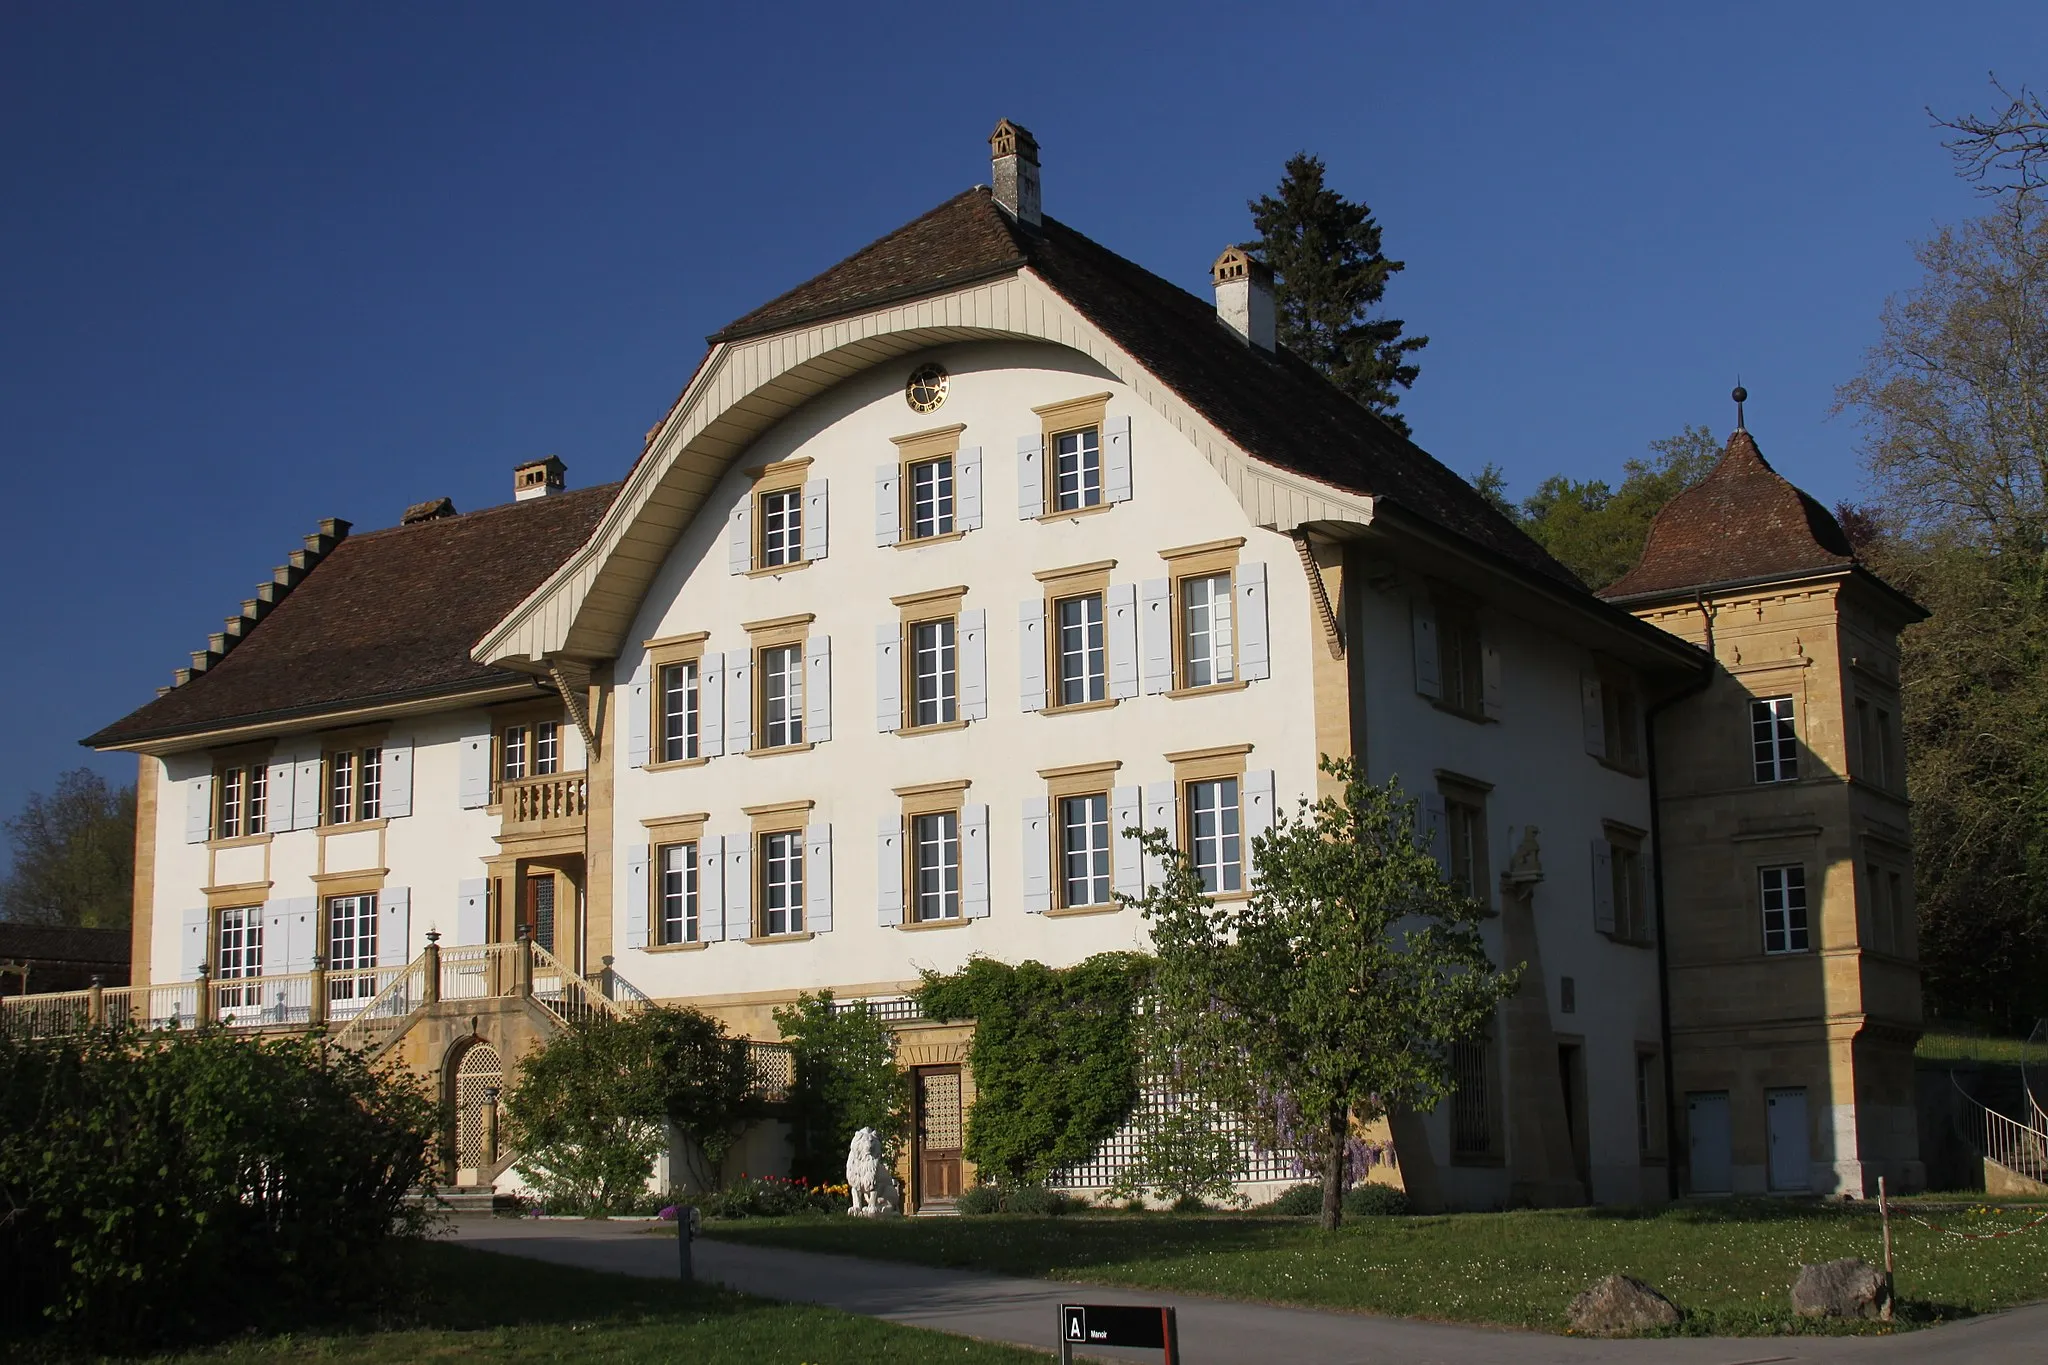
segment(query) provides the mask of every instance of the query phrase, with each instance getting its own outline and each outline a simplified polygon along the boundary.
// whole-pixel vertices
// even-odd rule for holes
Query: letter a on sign
[[[1085,1325],[1085,1310],[1077,1306],[1068,1306],[1065,1310],[1065,1337],[1067,1341],[1082,1342],[1086,1340]]]

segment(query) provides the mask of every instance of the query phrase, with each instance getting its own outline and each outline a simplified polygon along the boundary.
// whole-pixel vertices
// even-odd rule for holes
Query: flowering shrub
[[[812,1213],[844,1213],[850,1206],[850,1192],[845,1184],[816,1183],[800,1178],[742,1176],[718,1191],[704,1195],[699,1205],[702,1216],[734,1219],[756,1217],[779,1217]]]

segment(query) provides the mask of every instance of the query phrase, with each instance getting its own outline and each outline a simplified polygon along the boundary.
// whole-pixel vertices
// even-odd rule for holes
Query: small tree
[[[853,1134],[865,1126],[881,1134],[889,1160],[894,1161],[906,1130],[909,1110],[907,1074],[897,1066],[894,1035],[864,1001],[842,1010],[834,1008],[832,992],[801,995],[794,1005],[774,1011],[782,1038],[791,1045],[794,1074],[791,1101],[796,1113],[790,1136],[796,1174],[831,1184],[841,1178]]]
[[[656,1007],[633,1016],[655,1072],[656,1111],[684,1142],[684,1159],[692,1164],[691,1179],[698,1189],[721,1187],[725,1160],[759,1111],[747,1040],[730,1036],[722,1024],[697,1010],[684,1007]]]
[[[586,1021],[521,1060],[506,1106],[509,1135],[522,1156],[520,1167],[548,1202],[595,1215],[626,1211],[642,1192],[653,1162],[663,1145],[656,1073],[648,1058],[643,1031],[633,1023],[600,1016]]]
[[[1136,904],[1150,922],[1158,961],[1154,989],[1158,1024],[1189,1091],[1244,1119],[1261,1143],[1276,1148],[1287,1138],[1323,1186],[1323,1227],[1339,1226],[1353,1119],[1366,1123],[1396,1109],[1428,1110],[1452,1087],[1448,1047],[1479,1032],[1518,979],[1519,969],[1499,970],[1488,958],[1477,927],[1482,907],[1450,886],[1431,855],[1416,841],[1413,807],[1394,782],[1372,785],[1352,761],[1323,758],[1322,768],[1342,783],[1342,793],[1278,814],[1272,830],[1253,841],[1254,891],[1247,901],[1215,902],[1191,862],[1160,829],[1140,833],[1146,851],[1165,865],[1166,877]]]

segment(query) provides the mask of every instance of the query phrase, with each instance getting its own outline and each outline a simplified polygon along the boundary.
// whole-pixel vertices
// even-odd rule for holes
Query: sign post
[[[1059,1311],[1059,1344],[1061,1365],[1072,1365],[1077,1347],[1123,1347],[1162,1350],[1164,1365],[1180,1365],[1175,1309],[1169,1306],[1061,1304]]]

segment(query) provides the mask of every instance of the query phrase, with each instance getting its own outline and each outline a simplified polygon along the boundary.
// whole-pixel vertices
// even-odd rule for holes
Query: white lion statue
[[[865,1217],[884,1217],[900,1212],[900,1196],[895,1178],[885,1158],[883,1143],[877,1130],[864,1126],[853,1135],[848,1154],[846,1174],[851,1200],[850,1215]]]

